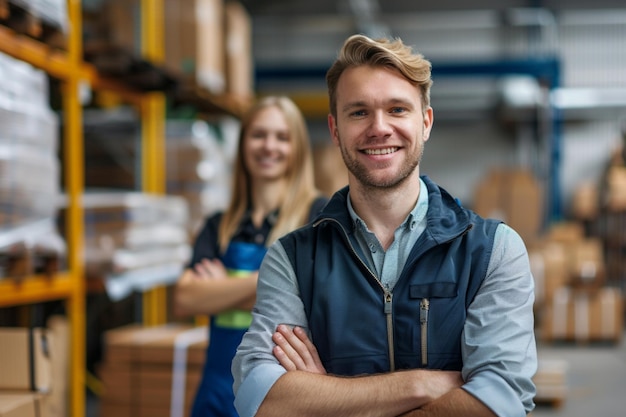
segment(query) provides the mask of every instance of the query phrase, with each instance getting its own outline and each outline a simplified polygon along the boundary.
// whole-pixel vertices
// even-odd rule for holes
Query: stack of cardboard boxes
[[[593,233],[589,223],[601,217],[603,205],[614,212],[621,202],[618,174],[607,175],[608,187],[604,204],[601,204],[599,187],[582,183],[572,208],[577,218],[544,226],[543,190],[540,184],[529,171],[521,169],[494,169],[476,186],[474,210],[485,217],[495,217],[503,220],[520,234],[527,246],[535,284],[535,308],[538,338],[543,341],[608,342],[619,342],[623,335],[623,295],[620,287],[612,284],[607,271],[606,253],[607,241],[603,236]]]
[[[606,268],[602,241],[598,238],[585,235],[583,225],[578,222],[566,222],[552,226],[546,234],[543,241],[530,249],[531,264],[536,282],[537,294],[536,310],[540,336],[543,341],[608,342],[619,343],[623,334],[623,298],[620,288],[606,285]]]
[[[67,354],[68,328],[66,318],[54,316],[49,319],[47,327],[28,328],[16,327],[0,327],[0,417],[65,417],[67,408]]]
[[[520,168],[509,168],[493,167],[477,185],[474,194],[473,209],[480,215],[484,217],[501,219],[517,231],[526,242],[531,242],[539,236],[544,225],[544,218],[545,212],[544,208],[543,187],[530,171]]]
[[[254,89],[251,18],[241,3],[233,0],[167,0],[163,2],[164,19],[163,34],[164,46],[163,66],[186,86],[197,86],[213,94],[226,94],[232,99],[251,100]],[[100,13],[97,14],[98,21],[86,19],[86,25],[90,33],[102,33],[92,40],[87,41],[86,48],[92,42],[105,42],[141,56],[142,47],[141,38],[141,2],[137,0],[112,0],[105,3]]]
[[[174,323],[166,325],[151,327],[136,325],[125,326],[108,331],[104,337],[104,358],[98,372],[104,387],[104,392],[101,398],[101,417],[183,417],[189,415],[190,408],[201,377],[208,340],[208,332],[206,327],[197,327]]]
[[[621,250],[626,247],[626,216],[607,215],[621,209],[624,214],[626,189],[618,171],[608,171],[606,191],[596,184],[584,183],[576,190],[571,212],[573,219],[546,225],[542,186],[529,171],[518,169],[495,168],[476,186],[473,209],[483,216],[501,219],[518,232],[528,248],[530,265],[535,282],[535,313],[536,335],[539,343],[565,342],[584,343],[619,343],[623,335],[624,300],[622,290],[616,283],[614,270],[607,268],[607,255],[614,246],[615,236],[623,236]],[[537,373],[534,379],[537,389],[536,402],[559,406],[565,399],[567,391],[567,362],[558,360],[540,359]],[[623,266],[623,256],[617,262]]]
[[[17,328],[0,328],[0,335],[0,396],[0,416],[40,417],[39,410],[46,410],[46,398],[52,387],[51,364],[48,335],[44,329],[38,328],[33,329]]]

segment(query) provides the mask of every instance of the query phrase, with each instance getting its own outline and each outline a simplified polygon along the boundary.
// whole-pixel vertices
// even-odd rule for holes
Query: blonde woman
[[[309,139],[305,121],[298,107],[287,97],[270,96],[262,99],[243,117],[235,166],[233,195],[228,209],[209,217],[196,239],[191,261],[176,285],[174,306],[177,315],[207,315],[211,317],[209,328],[210,339],[202,381],[198,390],[191,417],[207,417],[237,416],[233,403],[231,365],[236,349],[251,321],[250,311],[256,299],[257,271],[269,245],[282,235],[310,221],[328,201],[315,189]]]

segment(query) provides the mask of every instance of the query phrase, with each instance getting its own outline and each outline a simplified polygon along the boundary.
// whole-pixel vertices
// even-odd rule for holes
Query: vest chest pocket
[[[452,298],[456,297],[458,293],[456,282],[432,282],[434,283],[419,284],[411,285],[409,289],[409,295],[411,299],[421,299],[426,298],[430,299],[437,298]]]
[[[460,337],[464,322],[465,312],[462,297],[458,297],[458,288],[456,282],[435,282],[431,283],[409,285],[409,308],[407,321],[400,319],[398,323],[403,327],[402,322],[411,329],[407,333],[412,335],[408,346],[401,343],[398,347],[402,349],[402,345],[412,351],[413,363],[421,367],[437,367],[443,369],[457,363],[460,355]],[[398,352],[403,357],[403,353]]]

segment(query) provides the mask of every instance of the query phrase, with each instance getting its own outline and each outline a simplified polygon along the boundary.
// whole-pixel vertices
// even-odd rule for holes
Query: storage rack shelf
[[[73,276],[69,273],[58,273],[54,277],[34,276],[24,280],[16,280],[12,279],[0,281],[0,307],[14,306],[62,299],[71,297],[73,293]]]
[[[67,270],[50,277],[39,276],[27,277],[22,280],[0,280],[0,307],[23,305],[55,300],[65,300],[71,329],[69,345],[70,377],[68,384],[70,395],[68,407],[71,416],[79,417],[84,415],[85,405],[85,378],[84,374],[85,354],[84,288],[82,258],[82,208],[79,201],[83,183],[82,158],[82,111],[79,99],[79,86],[84,77],[84,67],[81,60],[82,53],[81,30],[81,5],[79,0],[68,0],[67,7],[68,19],[71,27],[70,34],[67,38],[67,52],[59,51],[26,36],[15,33],[11,29],[0,26],[0,51],[39,68],[60,81],[63,92],[63,111],[66,125],[65,136],[64,157],[67,170],[65,187],[69,201],[67,239],[68,254],[67,259]]]
[[[139,105],[144,125],[143,146],[144,188],[150,192],[162,191],[162,176],[157,168],[164,151],[160,143],[163,137],[159,128],[164,122],[164,98],[157,93],[143,94],[114,80],[100,77],[93,67],[82,60],[82,40],[81,2],[77,0],[68,0],[69,35],[67,39],[67,51],[60,51],[27,36],[16,33],[8,27],[0,26],[0,51],[39,68],[61,82],[65,131],[64,149],[65,189],[68,199],[67,222],[67,270],[50,276],[30,276],[18,280],[10,278],[0,280],[0,308],[39,303],[54,300],[66,300],[70,326],[70,374],[69,389],[70,395],[68,409],[72,417],[85,416],[85,284],[83,276],[83,208],[81,203],[84,181],[84,174],[82,165],[83,151],[82,108],[79,100],[81,84],[87,83],[93,88],[115,92],[129,102]],[[153,322],[160,320],[163,300],[160,296],[148,298],[150,308],[146,311],[147,319]],[[145,0],[142,4],[149,14],[144,17],[148,27],[157,17],[159,2]]]
[[[51,276],[37,275],[17,279],[0,277],[0,308],[33,304],[56,300],[66,300],[70,329],[70,373],[68,410],[71,417],[85,416],[85,348],[85,296],[86,288],[82,255],[84,246],[83,206],[80,199],[84,190],[82,107],[79,97],[81,88],[87,84],[92,90],[112,92],[139,109],[142,127],[141,150],[142,188],[144,192],[160,194],[165,193],[165,174],[163,170],[165,158],[165,95],[160,92],[144,92],[113,78],[101,76],[93,66],[83,60],[82,29],[82,0],[67,0],[68,26],[67,51],[56,49],[28,36],[17,33],[5,26],[0,25],[0,51],[42,70],[59,81],[62,89],[64,136],[63,160],[65,172],[65,191],[68,203],[65,235],[67,242],[67,269]],[[163,1],[141,0],[141,43],[143,56],[154,64],[163,62]],[[227,95],[213,95],[197,87],[175,98],[180,102],[186,102],[207,113],[240,116],[249,104]],[[166,293],[164,288],[156,288],[143,293],[143,324],[152,325],[164,323],[166,319]]]

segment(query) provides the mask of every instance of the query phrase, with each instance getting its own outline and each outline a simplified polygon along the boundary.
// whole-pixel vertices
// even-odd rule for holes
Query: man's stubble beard
[[[402,165],[397,175],[387,180],[379,180],[362,164],[358,162],[357,158],[352,158],[346,148],[342,145],[342,141],[339,139],[340,149],[344,163],[350,172],[365,189],[392,189],[401,185],[417,168],[421,162],[424,151],[424,142],[416,149],[416,153],[406,159]]]

